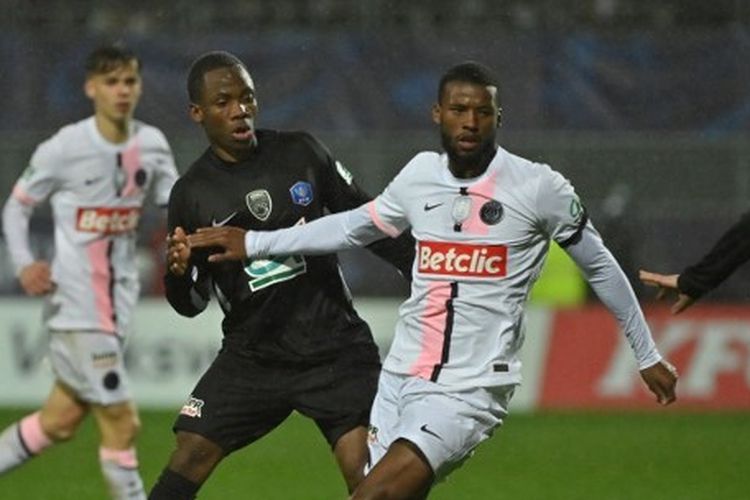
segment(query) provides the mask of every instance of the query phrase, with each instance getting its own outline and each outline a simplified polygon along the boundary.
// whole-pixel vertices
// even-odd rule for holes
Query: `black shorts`
[[[267,434],[280,424],[295,410],[314,420],[332,448],[343,434],[359,426],[368,424],[370,411],[377,388],[380,365],[377,353],[373,357],[371,349],[353,348],[340,357],[320,364],[306,365],[271,363],[238,355],[226,349],[220,353],[198,383],[182,409],[173,427],[174,432],[185,431],[198,434],[219,445],[228,454],[249,444]]]

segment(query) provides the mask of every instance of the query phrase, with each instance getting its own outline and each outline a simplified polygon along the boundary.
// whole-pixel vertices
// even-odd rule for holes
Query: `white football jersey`
[[[154,202],[165,207],[172,186],[178,175],[168,142],[159,129],[137,121],[132,122],[131,138],[123,144],[113,144],[104,139],[97,129],[94,116],[64,127],[37,147],[26,170],[15,184],[12,196],[24,205],[33,207],[49,197],[54,221],[55,255],[52,264],[52,278],[57,287],[49,298],[50,314],[48,325],[52,329],[98,330],[124,335],[139,292],[139,281],[136,264],[136,231],[147,191],[152,189]],[[23,250],[14,252],[11,248],[11,254],[23,255]],[[16,262],[17,266],[28,263]]]
[[[474,179],[457,179],[449,170],[447,156],[432,152],[421,152],[408,163],[379,197],[357,209],[324,217],[303,226],[267,232],[247,232],[245,239],[246,254],[253,258],[294,253],[317,254],[369,244],[386,234],[394,237],[410,227],[417,244],[410,297],[401,305],[394,339],[383,366],[387,371],[426,379],[457,388],[486,387],[520,383],[520,353],[524,332],[524,307],[529,293],[542,268],[552,239],[566,248],[601,299],[615,316],[633,350],[640,370],[662,360],[634,294],[621,269],[596,232],[569,181],[546,165],[533,163],[499,148],[485,173]]]
[[[448,168],[448,156],[432,152],[420,153],[410,161],[385,190],[368,207],[373,221],[386,234],[395,235],[410,227],[417,244],[411,296],[402,304],[393,343],[383,369],[431,380],[453,386],[493,386],[520,382],[519,350],[523,341],[523,309],[531,288],[542,268],[551,238],[564,245],[587,224],[585,213],[570,183],[546,165],[536,164],[498,148],[497,153],[484,174],[477,178],[464,180],[454,177]]]

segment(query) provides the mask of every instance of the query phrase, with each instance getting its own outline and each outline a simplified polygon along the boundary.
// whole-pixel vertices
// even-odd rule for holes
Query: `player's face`
[[[258,109],[253,81],[247,71],[240,66],[214,69],[204,74],[203,90],[200,102],[191,104],[190,113],[193,120],[202,125],[213,149],[219,157],[226,161],[235,162],[247,157],[257,143],[254,124]]]
[[[480,174],[494,154],[496,133],[498,124],[497,88],[468,82],[454,81],[445,85],[440,101],[433,108],[433,121],[440,126],[442,144],[450,160],[451,168],[454,174],[472,176],[479,170]]]
[[[142,92],[142,84],[137,61],[132,60],[106,73],[94,74],[88,77],[85,84],[85,92],[94,104],[95,114],[109,121],[120,124],[124,124],[131,120]]]

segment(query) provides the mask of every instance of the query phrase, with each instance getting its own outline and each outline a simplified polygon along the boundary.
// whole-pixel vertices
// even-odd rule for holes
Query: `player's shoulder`
[[[159,148],[169,148],[168,142],[165,135],[158,127],[138,120],[133,120],[132,124],[133,130],[133,135],[137,136],[140,143],[143,147],[153,146]]]
[[[45,141],[42,143],[58,143],[61,145],[75,143],[80,144],[82,139],[86,138],[93,123],[94,117],[90,117],[85,119],[84,119],[64,125]]]
[[[433,151],[420,151],[402,168],[401,173],[405,175],[424,175],[427,171],[432,173],[437,171],[436,167],[445,162],[444,159],[440,153]]]
[[[268,146],[272,145],[284,147],[298,145],[314,146],[320,143],[311,133],[303,130],[287,130],[265,129],[257,129],[256,133],[260,146]]]
[[[565,178],[548,164],[532,160],[510,152],[502,148],[498,148],[498,155],[500,158],[501,169],[505,170],[504,177],[511,176],[520,180],[533,183],[557,182]]]
[[[41,141],[37,146],[35,152],[36,161],[43,161],[42,158],[54,158],[56,163],[64,162],[65,156],[71,154],[90,143],[88,130],[94,117],[84,119],[64,125],[50,136]]]

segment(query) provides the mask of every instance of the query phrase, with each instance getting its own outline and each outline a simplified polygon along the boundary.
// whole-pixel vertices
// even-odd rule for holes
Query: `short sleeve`
[[[62,156],[62,149],[54,137],[39,145],[33,154],[27,167],[15,184],[13,191],[13,196],[25,205],[34,206],[46,199],[58,185],[58,167],[64,160]]]
[[[584,207],[570,182],[560,174],[545,166],[540,182],[537,198],[537,206],[544,231],[563,248],[578,241],[582,231],[588,220],[588,216]]]

